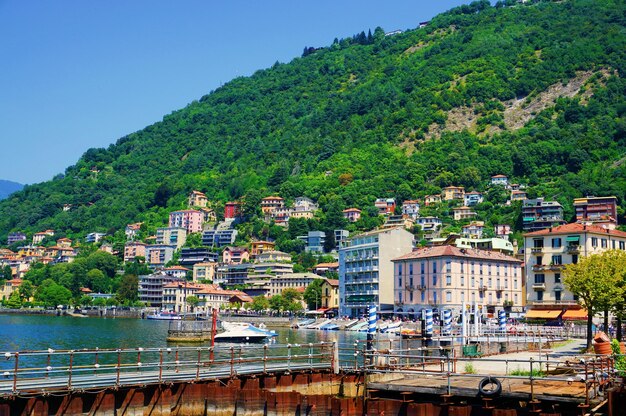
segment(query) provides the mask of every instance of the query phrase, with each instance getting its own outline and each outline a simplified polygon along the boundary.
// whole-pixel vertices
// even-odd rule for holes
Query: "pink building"
[[[176,227],[185,228],[188,233],[198,232],[202,232],[202,224],[204,220],[204,213],[200,211],[192,210],[182,210],[180,211],[175,211],[170,213],[169,218],[169,227]]]
[[[343,211],[343,216],[350,222],[355,222],[359,220],[361,216],[362,211],[357,208],[349,208],[344,210]]]
[[[223,262],[229,264],[241,264],[250,260],[250,254],[247,248],[239,247],[226,247],[222,253],[223,257]]]

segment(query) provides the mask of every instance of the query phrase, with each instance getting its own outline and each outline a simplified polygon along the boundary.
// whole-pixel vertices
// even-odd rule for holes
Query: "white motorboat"
[[[160,311],[160,312],[146,316],[146,319],[153,320],[182,320],[181,316],[174,312],[168,311]]]
[[[272,331],[258,328],[248,323],[244,323],[222,322],[222,328],[225,330],[215,335],[215,342],[247,343],[248,342],[262,342],[276,335],[275,331]]]

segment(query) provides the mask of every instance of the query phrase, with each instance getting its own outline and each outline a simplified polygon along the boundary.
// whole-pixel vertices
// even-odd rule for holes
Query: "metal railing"
[[[78,390],[95,390],[126,386],[180,382],[188,382],[233,377],[237,375],[320,369],[338,369],[337,347],[335,342],[303,344],[276,344],[203,347],[190,347],[70,350],[56,351],[51,349],[44,351],[7,352],[3,354],[4,359],[0,364],[0,396],[27,395]]]

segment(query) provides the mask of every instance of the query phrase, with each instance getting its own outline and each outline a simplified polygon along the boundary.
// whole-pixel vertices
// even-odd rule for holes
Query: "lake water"
[[[50,348],[55,350],[105,348],[156,348],[177,345],[166,341],[169,321],[161,321],[121,318],[83,318],[64,316],[26,315],[0,315],[0,351],[19,351],[46,350]],[[351,345],[357,340],[365,340],[367,334],[353,331],[294,330],[286,328],[271,328],[277,330],[276,342],[282,344],[336,341],[341,345]],[[209,346],[209,342],[200,345]]]

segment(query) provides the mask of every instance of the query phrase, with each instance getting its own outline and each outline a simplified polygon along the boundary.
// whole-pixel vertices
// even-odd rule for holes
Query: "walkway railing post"
[[[332,350],[333,348],[331,361],[332,363],[332,367],[335,374],[338,374],[340,369],[339,356],[339,349],[337,341],[333,342]]]
[[[201,357],[201,348],[198,348],[197,363],[196,377],[196,381],[198,381],[200,376]]]
[[[121,360],[121,350],[119,349],[117,349],[117,358],[116,379],[116,385],[119,386],[120,380]]]
[[[263,360],[263,373],[266,374],[267,372],[267,357],[268,345],[266,344],[264,344],[263,351],[264,351]]]
[[[163,350],[161,349],[159,349],[159,373],[158,380],[160,384],[162,382],[163,356]]]
[[[73,361],[73,355],[74,351],[72,350],[70,350],[69,360],[68,377],[68,389],[72,390],[71,389],[72,381]]]
[[[230,361],[230,376],[233,377],[234,375],[234,347],[231,346],[230,349],[231,354]]]
[[[14,368],[13,385],[13,393],[16,393],[17,391],[17,384],[19,365],[19,352],[16,352],[15,355],[15,364]]]
[[[291,361],[291,351],[292,345],[290,344],[288,344],[287,349],[288,347],[287,364],[287,369],[288,373],[290,371]]]
[[[534,401],[534,386],[533,367],[533,359],[531,356],[529,361],[530,367],[530,381],[531,397],[531,401]]]

